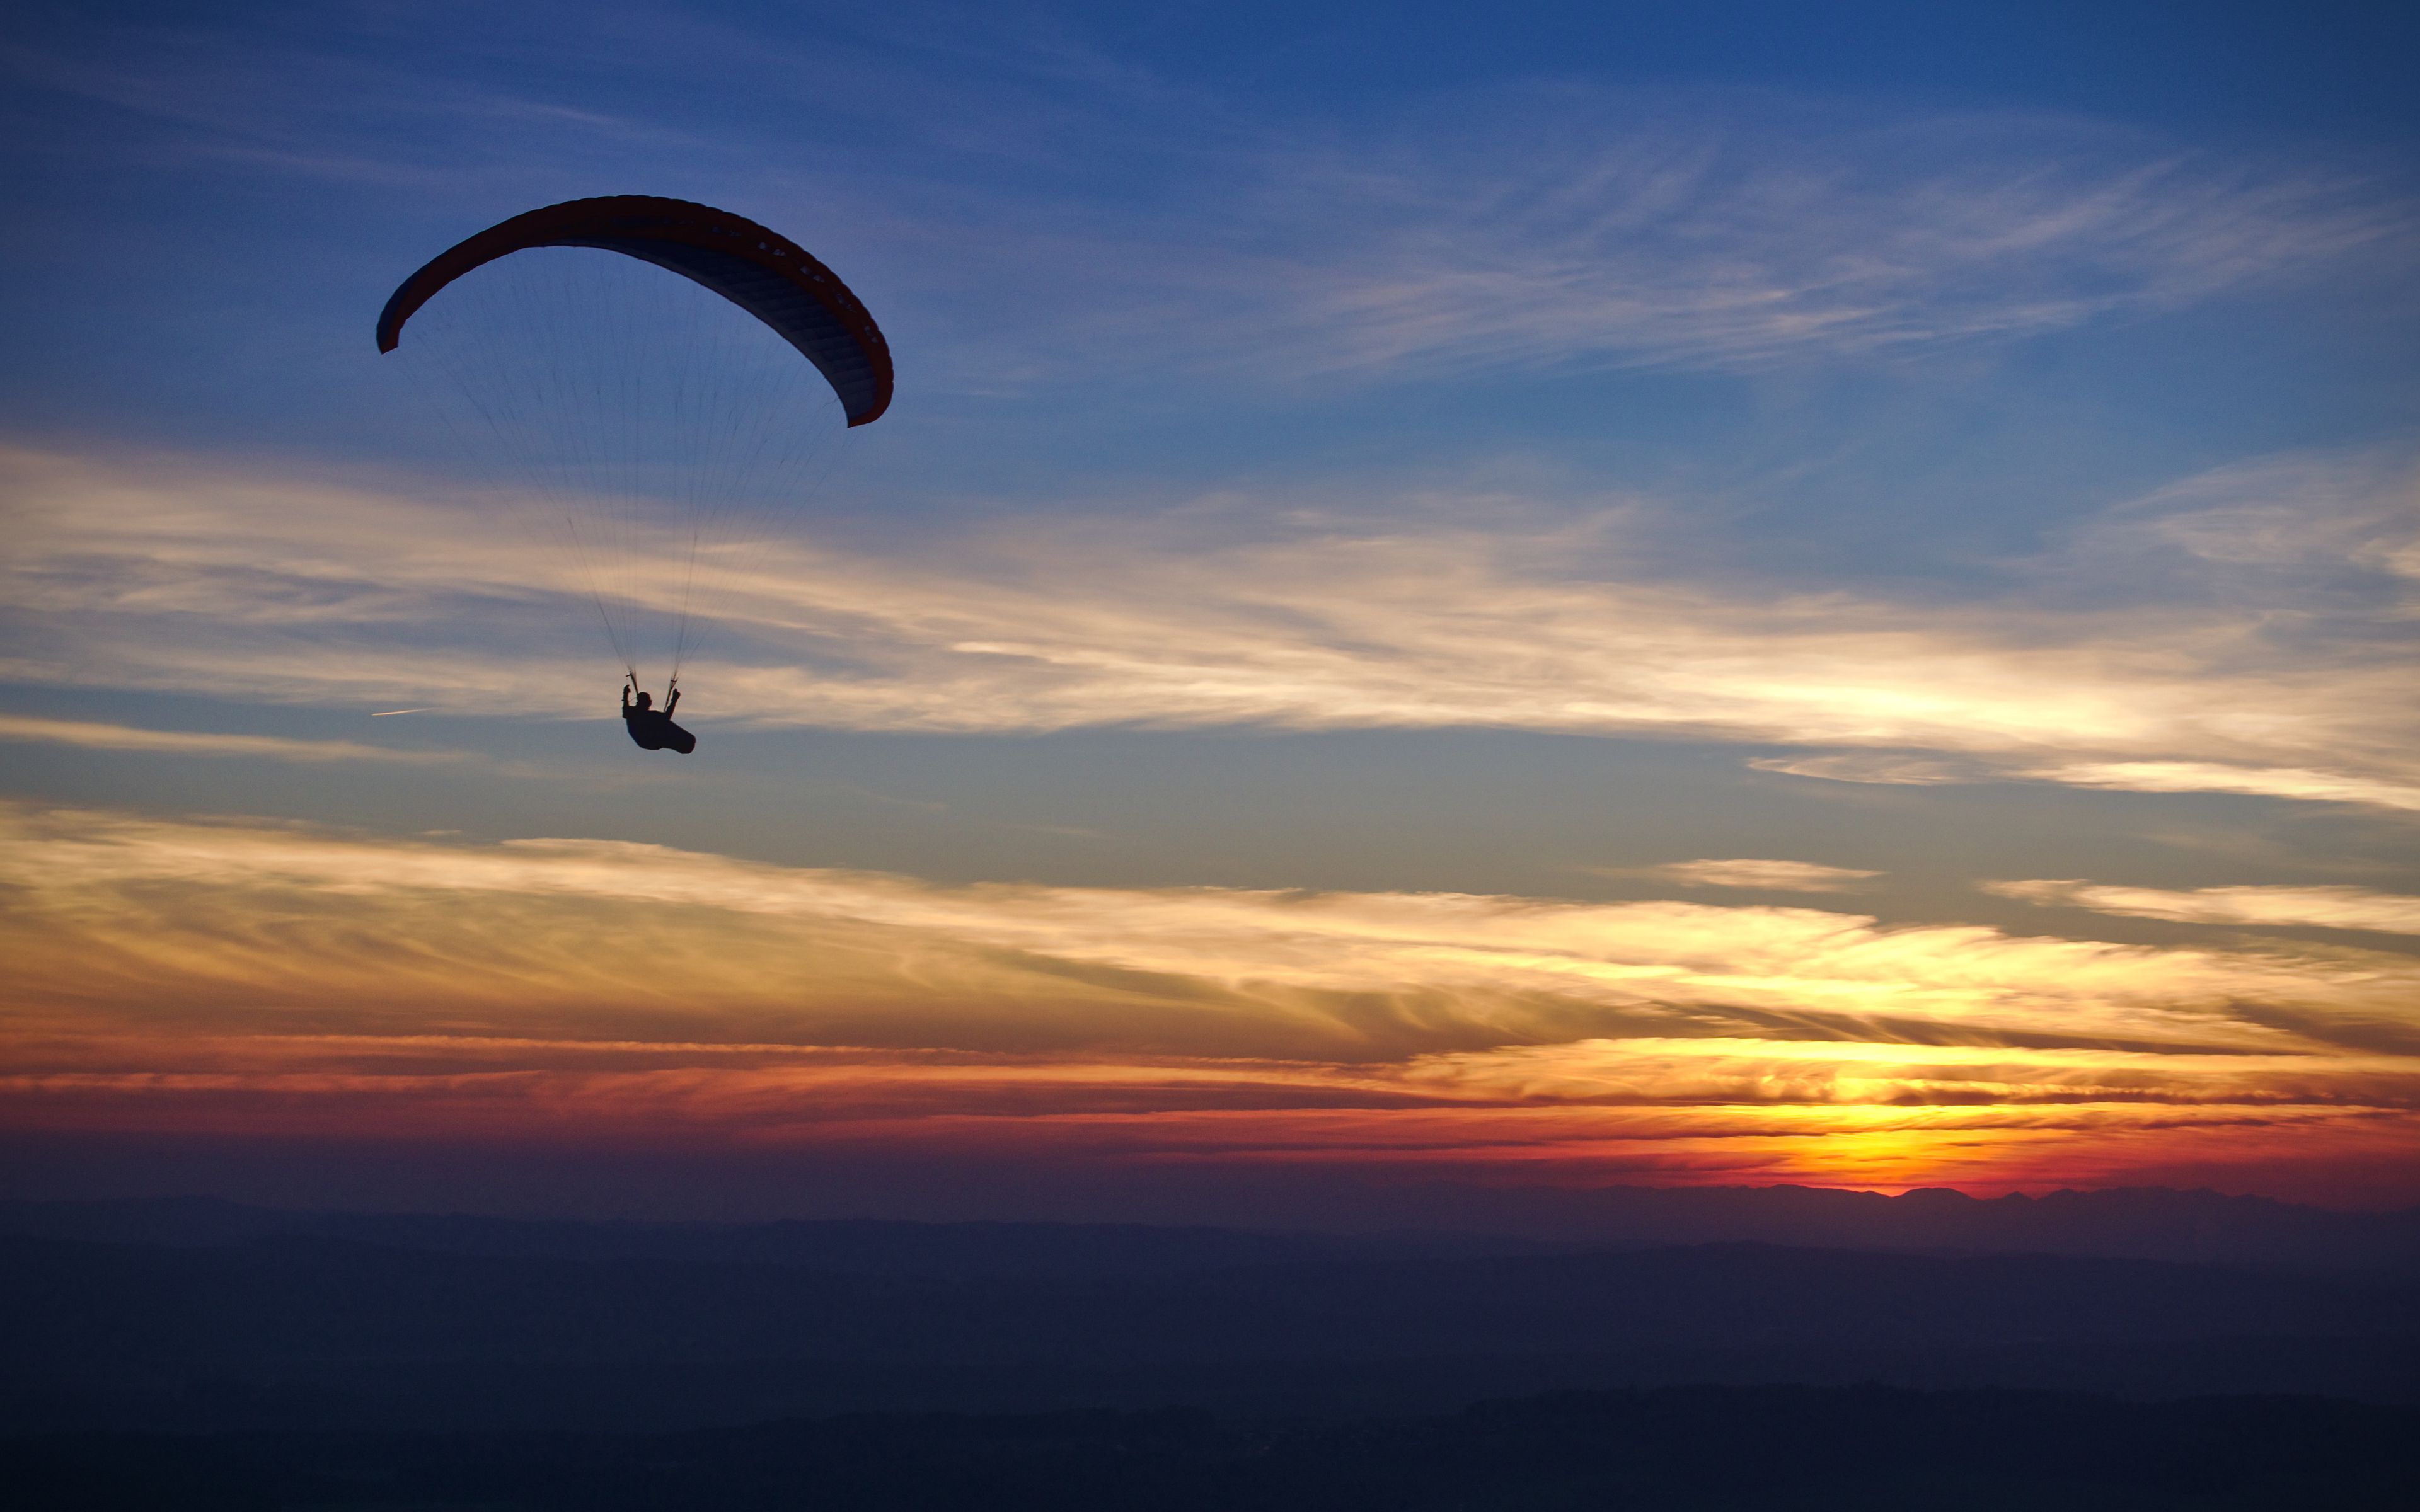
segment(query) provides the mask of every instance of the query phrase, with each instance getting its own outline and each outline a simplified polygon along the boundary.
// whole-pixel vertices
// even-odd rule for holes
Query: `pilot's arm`
[[[661,712],[669,718],[676,707],[680,695],[678,688],[675,686],[670,691],[670,695]]]

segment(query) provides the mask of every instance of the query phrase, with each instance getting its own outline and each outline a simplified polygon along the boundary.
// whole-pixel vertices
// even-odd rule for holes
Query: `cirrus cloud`
[[[1116,530],[1041,517],[969,539],[876,555],[784,538],[707,561],[723,655],[690,676],[730,717],[866,730],[1047,731],[1109,724],[1313,729],[1474,726],[1834,748],[1756,764],[1797,775],[1900,782],[1997,777],[2158,792],[2216,792],[2420,810],[2404,624],[2415,580],[2391,570],[2415,529],[2408,480],[2391,472],[2363,498],[2336,554],[2350,587],[2273,581],[2264,615],[2178,593],[2122,609],[2031,602],[1901,603],[1834,593],[1771,595],[1652,579],[1625,561],[1619,511],[1554,521],[1412,525],[1337,513],[1140,519]],[[582,715],[592,661],[566,649],[585,588],[569,563],[496,535],[493,501],[21,453],[4,458],[13,530],[0,569],[10,588],[11,676],[288,701]],[[2210,532],[2172,520],[2167,535],[2207,544]]]

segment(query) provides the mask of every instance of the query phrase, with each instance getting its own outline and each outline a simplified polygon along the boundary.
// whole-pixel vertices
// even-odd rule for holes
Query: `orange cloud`
[[[1652,901],[1619,904],[1466,895],[931,885],[913,878],[769,865],[650,846],[552,840],[481,844],[16,807],[0,809],[1,936],[14,973],[1,1032],[0,1123],[11,1128],[808,1147],[1122,1162],[1329,1164],[1390,1172],[1477,1172],[1490,1180],[1799,1180],[1846,1184],[2018,1183],[2102,1163],[2107,1180],[2150,1163],[2253,1169],[2280,1151],[2376,1163],[2420,1153],[2420,961],[2344,947],[2153,947],[2010,935],[1983,927],[1886,928],[1854,913]]]
[[[2076,906],[2105,913],[2200,923],[2318,928],[2420,935],[2420,898],[2345,886],[2295,887],[2284,886],[2226,887],[2182,890],[2098,885],[2075,880],[2038,880],[1985,883],[1984,890],[2035,903]]]
[[[57,744],[88,749],[108,749],[205,756],[223,756],[302,762],[369,761],[412,764],[441,764],[464,760],[464,753],[373,747],[353,742],[145,729],[111,723],[0,715],[0,741]]]

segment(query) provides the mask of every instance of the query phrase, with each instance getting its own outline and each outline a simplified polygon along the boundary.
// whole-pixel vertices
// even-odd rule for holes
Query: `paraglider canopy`
[[[487,263],[519,251],[542,247],[585,247],[622,254],[681,274],[755,316],[814,364],[838,395],[849,427],[867,424],[882,415],[892,399],[893,376],[889,346],[865,307],[829,268],[788,239],[746,218],[692,202],[645,195],[615,195],[570,201],[517,215],[458,243],[417,270],[396,290],[380,316],[377,333],[380,352],[395,351],[406,321],[446,285]]]
[[[658,196],[621,195],[568,201],[515,215],[450,247],[402,282],[379,315],[377,343],[447,433],[445,455],[471,466],[480,530],[489,518],[527,534],[520,576],[541,594],[574,589],[591,602],[627,677],[661,656],[675,679],[690,653],[732,607],[780,592],[758,563],[815,493],[840,450],[830,440],[884,414],[892,395],[892,352],[866,306],[818,258],[756,222],[707,206]]]

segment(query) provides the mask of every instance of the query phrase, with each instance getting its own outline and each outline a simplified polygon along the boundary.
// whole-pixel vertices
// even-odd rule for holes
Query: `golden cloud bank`
[[[0,811],[9,987],[0,1119],[20,1129],[821,1146],[1102,1161],[1324,1162],[1528,1180],[1792,1180],[1878,1185],[2104,1181],[2194,1170],[2254,1187],[2283,1163],[2412,1170],[2420,1140],[2420,960],[2376,950],[2236,937],[2166,948],[2018,935],[1976,926],[1885,927],[1854,913],[1667,901],[1601,903],[1497,896],[932,884],[901,876],[780,866],[630,843],[539,840],[484,844],[14,806]]]

